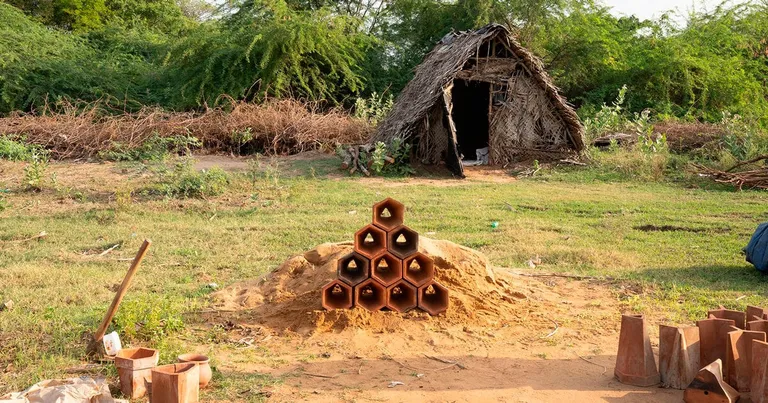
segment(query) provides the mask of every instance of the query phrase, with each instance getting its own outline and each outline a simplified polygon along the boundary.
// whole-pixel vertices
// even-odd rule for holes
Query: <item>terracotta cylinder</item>
[[[388,198],[377,203],[373,207],[373,224],[386,231],[389,231],[403,224],[404,218],[405,206],[401,203],[391,198]]]
[[[716,310],[712,310],[708,311],[708,317],[714,316],[715,318],[722,319],[733,320],[736,327],[740,329],[745,329],[746,323],[747,314],[745,312],[725,309],[722,305]]]
[[[418,307],[433,316],[438,315],[446,311],[449,306],[449,290],[435,281],[431,281],[418,288]]]
[[[199,400],[199,365],[192,363],[181,363],[160,366],[152,369],[152,382],[151,403],[197,403]]]
[[[698,327],[679,328],[670,326],[660,325],[659,336],[659,372],[663,386],[676,389],[684,389],[690,384],[697,374],[700,368],[699,331]]]
[[[614,374],[620,382],[636,386],[652,386],[660,383],[660,376],[657,369],[645,321],[643,315],[622,315],[618,352]]]
[[[158,351],[154,349],[142,348],[132,348],[130,349],[123,349],[118,352],[115,358],[115,365],[118,371],[121,391],[127,397],[131,399],[135,399],[143,397],[147,394],[148,389],[148,385],[151,381],[151,369],[157,366],[159,355]]]
[[[751,399],[753,403],[768,403],[768,343],[757,340],[752,340],[751,375],[750,389],[751,391]]]
[[[417,307],[417,289],[405,280],[401,280],[387,288],[387,307],[394,311],[403,313]]]
[[[727,333],[736,329],[734,320],[711,318],[697,321],[697,327],[699,328],[700,340],[700,348],[701,356],[700,361],[702,365],[713,362],[718,359],[722,362],[725,362],[726,354]]]
[[[387,233],[387,248],[389,252],[401,259],[405,259],[418,252],[418,233],[403,225],[398,227]]]
[[[337,277],[351,286],[355,286],[369,278],[370,274],[370,261],[365,257],[355,252],[353,252],[339,259],[337,265]]]
[[[388,252],[383,252],[371,260],[371,278],[375,279],[385,286],[388,287],[402,279],[403,275],[403,261]]]
[[[386,232],[373,224],[369,224],[355,233],[354,242],[354,248],[356,252],[370,260],[386,250],[387,246],[387,241]]]
[[[323,287],[321,297],[322,306],[327,310],[344,309],[351,309],[353,306],[353,288],[340,280],[334,280]]]
[[[750,387],[752,368],[752,340],[757,340],[762,342],[766,342],[766,336],[765,332],[737,330],[728,333],[726,349],[726,360],[724,372],[726,382],[740,392],[748,392]]]
[[[200,388],[205,388],[209,383],[212,377],[212,370],[210,366],[209,359],[207,356],[201,354],[190,353],[186,354],[178,355],[177,359],[179,363],[196,363],[199,367],[199,384]]]
[[[387,301],[386,288],[377,281],[373,279],[369,279],[355,287],[355,305],[371,311],[378,311],[385,307]]]
[[[420,287],[434,280],[435,272],[433,260],[425,254],[419,252],[404,260],[403,265],[403,278],[405,279],[415,286]]]

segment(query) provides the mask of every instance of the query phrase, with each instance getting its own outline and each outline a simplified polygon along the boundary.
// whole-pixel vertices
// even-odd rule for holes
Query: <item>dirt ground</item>
[[[269,396],[272,401],[318,401],[541,402],[679,402],[683,391],[656,388],[638,388],[620,384],[613,376],[623,295],[633,292],[593,281],[555,277],[533,272],[515,272],[500,268],[490,268],[481,254],[448,242],[422,239],[421,250],[436,258],[437,279],[451,291],[451,307],[448,313],[435,318],[422,313],[367,312],[359,308],[348,311],[324,312],[319,306],[319,285],[332,278],[336,259],[352,249],[348,244],[325,245],[292,259],[263,279],[230,287],[214,295],[219,310],[206,316],[206,323],[216,323],[228,329],[230,342],[239,346],[219,358],[219,370],[225,373],[260,373],[282,378],[283,382],[266,390],[245,391]],[[658,322],[649,317],[652,330]]]

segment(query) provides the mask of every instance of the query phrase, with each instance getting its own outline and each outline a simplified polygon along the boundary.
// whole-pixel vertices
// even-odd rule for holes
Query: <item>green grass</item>
[[[527,260],[538,253],[543,261],[537,270],[613,277],[642,291],[626,300],[630,307],[642,311],[659,311],[675,322],[690,321],[720,303],[737,309],[749,304],[768,304],[768,281],[744,261],[741,251],[759,222],[768,221],[768,193],[697,189],[674,184],[600,180],[593,170],[573,169],[508,183],[447,180],[431,186],[422,180],[338,178],[320,175],[330,171],[331,163],[321,160],[313,176],[304,161],[287,168],[295,174],[230,174],[230,183],[223,195],[202,199],[179,199],[126,196],[126,190],[145,187],[148,176],[117,168],[112,177],[86,186],[66,176],[70,168],[84,170],[88,167],[52,164],[59,181],[87,194],[112,196],[89,197],[87,201],[63,203],[51,188],[40,193],[22,192],[23,175],[0,178],[10,191],[4,193],[7,204],[0,217],[0,300],[15,300],[16,308],[0,313],[0,393],[19,390],[41,379],[62,376],[62,369],[79,363],[85,350],[80,335],[96,328],[129,264],[116,258],[131,258],[144,238],[151,238],[154,243],[127,296],[116,323],[123,328],[138,320],[146,327],[127,332],[125,341],[162,347],[164,363],[185,347],[210,344],[185,324],[195,321],[193,312],[207,305],[210,282],[220,286],[255,278],[272,269],[288,257],[325,242],[350,240],[355,231],[370,221],[371,204],[388,196],[402,201],[407,207],[406,225],[426,236],[449,240],[484,251],[496,266],[524,268]],[[207,393],[212,397],[233,399],[253,385],[248,399],[262,400],[257,387],[281,382],[277,379],[250,374],[223,374],[226,381]],[[105,258],[88,257],[117,244],[122,245]],[[49,234],[43,241],[17,242],[43,231]],[[19,166],[5,161],[8,172],[20,172]],[[151,310],[152,306],[163,307],[162,313]]]

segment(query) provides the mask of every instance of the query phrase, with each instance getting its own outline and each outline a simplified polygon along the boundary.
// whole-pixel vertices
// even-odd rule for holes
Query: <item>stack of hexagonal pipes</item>
[[[390,197],[373,206],[373,223],[362,228],[355,235],[353,252],[338,260],[337,278],[322,288],[322,305],[326,310],[347,309],[357,306],[373,311],[387,309],[402,313],[417,307],[434,316],[447,310],[449,301],[447,289],[435,281],[435,272],[432,259],[418,251],[418,233],[403,225],[405,206]]]

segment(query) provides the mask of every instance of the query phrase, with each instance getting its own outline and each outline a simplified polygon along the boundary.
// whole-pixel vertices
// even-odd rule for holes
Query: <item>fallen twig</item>
[[[18,240],[9,240],[4,242],[15,243],[21,243],[30,241],[42,239],[48,236],[47,232],[43,231],[42,230],[39,234],[32,237]]]
[[[313,377],[323,378],[327,379],[331,379],[335,378],[339,376],[339,374],[333,375],[327,375],[311,373],[302,371],[302,374]]]
[[[447,364],[451,364],[456,366],[462,369],[466,369],[466,366],[456,361],[452,361],[433,356],[427,355],[429,354],[424,354],[424,356],[430,359],[438,361]]]
[[[415,367],[405,363],[399,361],[390,356],[384,356],[384,359],[390,360],[405,368],[416,371],[423,372],[435,372],[447,369],[458,366],[458,363],[454,363],[447,366],[435,369],[426,369]]]
[[[98,256],[98,257],[102,257],[108,254],[121,245],[118,243],[100,253]]]
[[[515,275],[527,277],[557,277],[573,279],[582,280],[601,280],[614,281],[615,279],[611,277],[599,277],[578,275],[574,275],[553,273],[549,273],[535,274],[519,272],[511,271],[508,273]]]
[[[603,373],[602,371],[601,375],[604,375],[607,370],[607,367],[589,360],[584,357],[580,356],[579,354],[574,351],[574,354],[581,359],[593,365],[598,366],[603,368]]]
[[[545,339],[551,337],[555,334],[556,334],[559,328],[559,326],[557,322],[551,319],[549,319],[555,326],[554,330],[545,336],[542,337],[542,339]]]

